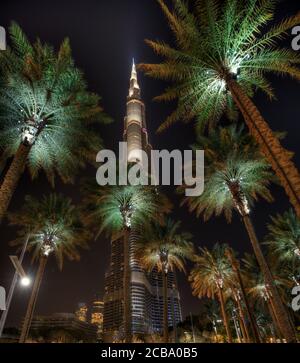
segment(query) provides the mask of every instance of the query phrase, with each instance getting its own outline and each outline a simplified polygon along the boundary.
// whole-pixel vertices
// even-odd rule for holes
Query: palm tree
[[[153,219],[160,216],[160,214],[169,211],[170,205],[162,194],[158,194],[154,188],[138,185],[134,186],[130,185],[126,186],[112,186],[100,187],[95,182],[91,183],[87,183],[83,186],[86,196],[84,202],[86,210],[86,214],[85,219],[87,224],[95,227],[98,231],[98,235],[104,231],[110,235],[114,233],[122,232],[124,237],[124,278],[123,283],[124,301],[123,305],[125,340],[126,343],[130,343],[132,339],[131,322],[131,304],[130,283],[131,279],[130,260],[130,231],[144,225]]]
[[[299,261],[297,261],[293,264],[284,262],[271,252],[267,256],[270,266],[272,266],[272,272],[276,283],[280,293],[281,298],[284,303],[288,316],[293,327],[297,336],[296,327],[296,321],[297,315],[292,308],[291,291],[295,285],[300,286]]]
[[[75,67],[68,38],[64,40],[57,53],[51,46],[41,43],[39,39],[32,45],[18,25],[12,24],[10,31],[12,47],[5,52],[0,52],[0,71],[1,75],[0,102],[0,148],[2,152],[2,161],[8,158],[14,157],[0,187],[0,222],[5,214],[22,173],[27,165],[32,178],[36,178],[40,170],[44,170],[49,181],[53,186],[56,172],[65,183],[73,180],[76,173],[88,161],[94,161],[95,157],[101,146],[101,140],[92,128],[93,123],[108,120],[104,115],[99,104],[99,97],[95,94],[88,92],[82,73]]]
[[[228,294],[230,294],[232,298],[229,302],[229,307],[231,307],[231,310],[233,322],[235,327],[238,339],[240,343],[242,342],[247,343],[245,342],[250,342],[250,335],[245,314],[244,312],[244,308],[242,304],[242,298],[240,288],[232,286],[229,291]],[[227,307],[228,309],[228,305],[227,303]]]
[[[283,338],[281,326],[275,309],[274,302],[274,297],[270,288],[269,284],[266,283],[263,275],[255,259],[252,255],[246,254],[244,260],[243,258],[245,268],[244,272],[248,281],[248,286],[246,290],[253,301],[263,307],[266,305],[273,322],[274,328],[279,338]],[[284,299],[284,291],[285,281],[274,274],[274,283],[279,291],[282,299]],[[274,267],[274,265],[271,266]]]
[[[36,199],[30,196],[26,196],[24,205],[19,212],[9,214],[10,224],[20,227],[17,238],[11,242],[13,246],[23,244],[24,238],[29,235],[28,246],[28,250],[32,251],[33,260],[39,260],[39,265],[27,309],[23,325],[19,342],[22,343],[26,342],[35,308],[39,290],[49,256],[54,253],[60,269],[62,269],[64,256],[71,260],[79,260],[78,247],[85,247],[90,234],[83,230],[83,226],[80,221],[80,215],[71,200],[61,195],[51,194],[40,199]]]
[[[227,246],[216,244],[210,252],[207,248],[200,248],[200,255],[195,257],[195,266],[191,272],[189,279],[191,283],[193,294],[199,298],[206,297],[214,299],[215,295],[218,295],[223,319],[223,323],[225,327],[228,340],[229,343],[232,343],[232,335],[230,330],[229,321],[226,311],[224,293],[232,284],[234,280],[234,274],[224,253]]]
[[[169,343],[169,334],[168,329],[169,325],[168,312],[168,275],[170,271],[175,271],[175,269],[185,272],[184,264],[185,260],[192,257],[193,251],[190,234],[179,230],[181,224],[170,219],[166,219],[164,223],[160,224],[156,222],[151,224],[141,231],[136,243],[136,256],[137,258],[145,269],[150,272],[155,268],[162,274],[163,286],[163,297],[164,305],[163,322],[164,342]],[[177,329],[174,325],[174,331]]]
[[[276,340],[276,335],[273,327],[272,320],[268,314],[263,310],[261,309],[257,309],[256,317],[256,321],[260,331],[260,333],[266,343],[268,337],[271,335],[272,338],[275,342]]]
[[[289,317],[294,327],[295,325],[293,311],[290,306],[290,293],[291,289],[295,284],[299,286],[300,284],[300,221],[292,209],[290,209],[281,215],[279,214],[271,218],[272,222],[267,225],[269,233],[267,235],[265,244],[268,245],[269,251],[269,258],[272,259],[272,265],[274,273],[284,287],[282,295],[286,304],[289,308],[287,309]]]
[[[299,272],[300,264],[300,221],[292,209],[291,209],[281,214],[283,215],[278,214],[274,217],[271,217],[272,223],[268,224],[268,230],[269,232],[266,238],[266,244],[268,245],[271,252],[279,261],[283,266],[290,265],[290,269]],[[297,283],[297,277],[293,274],[292,278]]]
[[[273,200],[267,186],[273,178],[273,176],[268,165],[260,153],[253,139],[241,129],[237,129],[235,125],[224,128],[219,128],[211,132],[210,137],[198,136],[198,142],[206,151],[205,190],[201,196],[190,198],[185,198],[184,202],[188,204],[191,211],[195,211],[199,217],[202,212],[205,220],[209,219],[214,214],[217,216],[223,213],[228,221],[230,222],[232,218],[232,211],[235,209],[241,217],[247,231],[253,249],[266,283],[272,292],[275,312],[283,334],[288,342],[292,342],[296,340],[293,327],[291,325],[282,302],[280,296],[274,283],[273,277],[262,250],[250,217],[251,207],[258,198],[260,196],[269,201]],[[199,146],[194,146],[199,149]]]
[[[300,13],[290,17],[277,24],[272,25],[277,0],[250,1],[234,0],[194,0],[191,5],[183,0],[173,0],[174,10],[170,10],[163,0],[158,0],[175,38],[175,45],[170,45],[165,42],[147,40],[148,45],[165,60],[158,64],[143,64],[139,67],[149,76],[167,81],[171,81],[173,85],[155,99],[166,101],[178,100],[178,107],[159,128],[160,132],[178,120],[188,121],[196,117],[198,129],[201,133],[207,125],[212,130],[225,111],[231,119],[237,118],[237,109],[241,112],[248,127],[278,177],[298,215],[300,218],[300,175],[291,159],[293,154],[284,149],[251,99],[257,89],[264,92],[271,98],[275,97],[272,88],[264,74],[287,75],[300,80],[300,71],[298,67],[300,56],[291,49],[283,49],[279,42],[288,34],[287,30],[300,23]]]
[[[299,286],[300,284],[300,221],[292,209],[290,209],[281,215],[279,214],[271,218],[272,222],[267,226],[269,231],[266,237],[266,243],[269,249],[269,258],[272,259],[272,267],[276,277],[284,287],[282,293],[283,298],[288,308],[287,311],[291,322],[295,327],[294,315],[290,305],[290,291],[295,284]]]
[[[215,337],[215,342],[218,342],[219,338],[218,337],[218,330],[217,325],[218,321],[221,321],[220,316],[220,311],[219,304],[214,300],[208,300],[204,305],[203,304],[204,308],[203,314],[201,314],[201,321],[205,321],[208,320],[212,325]]]

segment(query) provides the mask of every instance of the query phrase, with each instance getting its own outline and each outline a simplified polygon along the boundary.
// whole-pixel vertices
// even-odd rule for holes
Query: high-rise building
[[[143,270],[134,256],[134,247],[137,236],[131,230],[129,240],[130,246],[131,290],[132,334],[142,334],[161,333],[163,328],[162,324],[163,318],[163,302],[162,279],[162,275],[155,270],[149,273]],[[111,244],[111,251],[110,264],[105,275],[104,318],[103,326],[104,340],[108,342],[114,339],[118,340],[122,339],[124,335],[123,316],[123,296],[124,246],[124,242],[123,233],[112,235]],[[151,150],[151,146],[148,140],[145,112],[145,106],[141,98],[141,92],[138,82],[136,68],[133,61],[130,83],[129,94],[127,98],[127,112],[124,122],[124,141],[127,141],[128,155],[128,162],[134,163],[141,160],[142,155],[141,150],[145,151],[148,155]],[[179,293],[177,288],[175,275],[171,272],[168,279],[168,293],[169,325],[172,326],[182,320]]]
[[[79,303],[78,305],[78,309],[76,310],[75,315],[77,319],[83,322],[87,322],[87,317],[88,309],[86,304],[84,303]]]
[[[99,340],[102,340],[103,330],[103,318],[104,302],[100,299],[98,295],[96,295],[96,296],[93,302],[92,301],[91,316],[91,324],[93,324],[97,326],[97,336]]]
[[[97,325],[102,325],[103,323],[103,314],[104,304],[103,300],[100,299],[98,295],[96,295],[94,301],[92,302],[91,317],[91,323]]]
[[[127,99],[127,110],[126,115],[124,119],[124,141],[127,141],[128,149],[128,162],[133,163],[142,160],[142,150],[148,154],[152,147],[149,144],[146,123],[145,109],[145,105],[141,99],[141,93],[137,78],[137,74],[135,64],[133,60],[129,92]]]

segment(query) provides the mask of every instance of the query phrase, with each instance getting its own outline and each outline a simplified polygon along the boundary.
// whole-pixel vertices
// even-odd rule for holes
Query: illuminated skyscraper
[[[132,333],[139,334],[162,333],[163,309],[162,275],[155,270],[149,274],[144,271],[134,257],[134,249],[136,238],[135,232],[131,230],[129,239],[130,243],[131,293]],[[113,236],[111,242],[111,253],[110,264],[105,276],[104,315],[103,327],[104,335],[104,341],[108,342],[114,339],[120,340],[124,337],[123,316],[123,295],[124,247],[124,241],[122,232]],[[124,141],[127,141],[128,155],[128,162],[134,163],[140,161],[142,156],[142,150],[149,154],[151,147],[149,143],[145,115],[145,106],[141,98],[141,92],[138,82],[136,68],[133,61],[130,83],[129,93],[127,99],[127,112],[124,121]],[[174,274],[170,273],[168,280],[169,312],[169,325],[172,326],[174,322],[178,323],[182,319],[181,314],[180,299]]]
[[[145,110],[145,106],[141,99],[141,93],[137,78],[137,74],[135,64],[133,60],[129,92],[127,99],[127,112],[126,116],[124,120],[124,141],[127,141],[128,147],[128,162],[133,162],[141,161],[142,157],[141,150],[144,150],[147,154],[151,150],[151,146],[149,145],[148,138],[146,123]]]

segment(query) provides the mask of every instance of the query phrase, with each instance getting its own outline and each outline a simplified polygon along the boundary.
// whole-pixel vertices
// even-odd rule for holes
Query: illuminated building
[[[77,311],[75,313],[76,318],[81,321],[83,322],[87,322],[87,317],[88,309],[86,304],[84,303],[80,303],[79,302]]]
[[[132,163],[143,160],[142,159],[141,149],[148,153],[152,149],[148,142],[148,137],[146,125],[145,109],[145,105],[141,99],[141,93],[137,78],[136,66],[133,61],[130,83],[129,93],[127,99],[127,112],[126,116],[124,120],[124,141],[127,141],[128,147],[128,162]]]
[[[162,324],[163,320],[163,304],[162,275],[155,270],[150,273],[145,272],[134,258],[134,247],[137,236],[131,230],[129,240],[130,246],[131,290],[132,334],[142,334],[161,333],[163,328]],[[124,339],[123,314],[123,299],[124,241],[122,232],[113,236],[111,240],[111,251],[110,264],[105,275],[104,316],[103,327],[104,341],[107,342]],[[127,141],[128,153],[128,162],[136,162],[141,160],[142,155],[141,150],[145,151],[148,155],[151,150],[151,146],[148,141],[148,137],[145,114],[145,106],[141,98],[141,93],[138,81],[135,65],[133,62],[130,83],[129,94],[127,98],[127,112],[124,122],[124,141]],[[172,326],[174,320],[176,324],[182,320],[180,302],[180,297],[178,291],[174,274],[171,272],[168,277],[169,315],[169,325]]]
[[[95,299],[92,303],[91,320],[91,324],[92,324],[96,325],[98,329],[97,331],[97,335],[99,340],[102,340],[103,326],[103,317],[104,303],[97,295]]]
[[[45,339],[45,342],[68,343],[84,342],[91,343],[96,342],[97,338],[97,328],[96,326],[80,319],[78,319],[77,314],[63,313],[57,313],[47,316],[34,316],[31,326],[30,331],[33,336],[41,337]]]
[[[104,303],[97,295],[95,299],[92,303],[91,320],[92,325],[93,324],[99,325],[103,324],[103,313]]]

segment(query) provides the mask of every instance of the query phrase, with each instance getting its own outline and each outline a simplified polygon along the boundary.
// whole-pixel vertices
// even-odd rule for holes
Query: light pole
[[[6,32],[4,27],[0,26],[0,51],[2,51],[6,50]]]
[[[3,311],[0,321],[0,338],[2,336],[6,320],[10,306],[11,302],[17,282],[18,282],[19,272],[16,270],[10,287],[6,302],[6,310]],[[20,265],[22,264],[24,256],[26,251],[29,238],[29,233],[24,244],[18,261]],[[27,286],[31,283],[30,282],[27,276],[23,276],[21,280],[22,286]]]
[[[226,257],[227,257],[236,276],[240,287],[241,296],[243,300],[246,310],[249,319],[250,325],[255,343],[259,343],[261,342],[261,338],[259,332],[256,321],[248,300],[245,289],[243,280],[241,274],[239,264],[237,260],[234,256],[232,252],[232,249],[227,248],[225,252]]]
[[[237,313],[236,309],[233,309],[232,319],[233,319],[234,324],[237,336],[239,343],[242,343],[241,333],[240,328],[238,322]]]
[[[190,313],[191,323],[192,331],[193,339],[193,343],[195,343],[195,334],[194,330],[193,317],[191,311]]]

